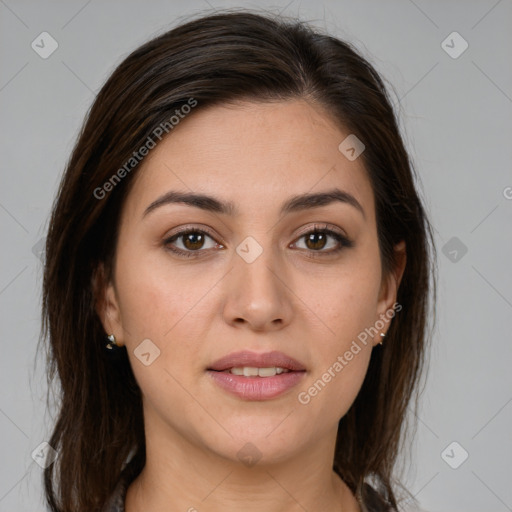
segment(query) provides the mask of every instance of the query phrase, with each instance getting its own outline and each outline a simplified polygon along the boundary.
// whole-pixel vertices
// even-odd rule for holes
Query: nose
[[[254,261],[249,262],[235,253],[233,257],[234,268],[227,274],[226,293],[223,310],[223,315],[226,322],[235,327],[245,326],[254,331],[273,331],[281,329],[291,322],[293,311],[292,303],[293,293],[283,269],[283,265],[280,265],[272,250],[266,248]]]

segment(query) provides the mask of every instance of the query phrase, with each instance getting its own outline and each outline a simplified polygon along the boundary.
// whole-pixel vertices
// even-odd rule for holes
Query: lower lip
[[[250,400],[266,400],[274,398],[284,393],[297,385],[304,375],[306,371],[292,371],[269,377],[247,377],[235,375],[227,372],[223,372],[208,370],[208,374],[213,378],[214,382],[226,391],[243,399]]]

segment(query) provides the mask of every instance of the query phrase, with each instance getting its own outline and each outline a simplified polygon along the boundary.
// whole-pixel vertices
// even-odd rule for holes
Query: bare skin
[[[404,243],[396,247],[398,265],[394,273],[383,276],[378,245],[373,192],[361,158],[350,162],[337,148],[346,135],[320,108],[303,100],[274,103],[243,103],[197,111],[185,119],[146,157],[122,211],[113,282],[106,284],[97,306],[106,332],[115,334],[118,344],[127,346],[130,361],[143,395],[147,458],[146,466],[127,491],[126,512],[190,511],[231,512],[360,511],[354,495],[332,469],[337,426],[357,396],[365,376],[373,347],[381,340],[380,335],[368,338],[368,342],[328,384],[305,404],[298,400],[299,393],[308,390],[349,348],[358,335],[393,308],[406,261]],[[299,384],[273,399],[246,400],[222,390],[205,371],[215,360],[243,348],[258,353],[279,350],[300,361],[307,368]],[[213,212],[182,203],[165,203],[144,214],[148,206],[170,190],[206,194],[235,205],[233,214]],[[280,207],[293,196],[331,191],[336,188],[353,195],[365,213],[347,202],[333,201],[322,206],[281,214]],[[263,252],[250,264],[235,250],[248,237],[253,237]],[[146,367],[133,352],[147,338],[161,353]],[[257,449],[259,460],[249,468],[238,452],[249,443]],[[201,239],[184,236],[169,241],[179,227],[209,230]],[[323,231],[326,225],[354,243],[350,248]],[[316,227],[324,234],[319,241],[304,236]],[[169,247],[188,253],[193,257],[173,253]]]

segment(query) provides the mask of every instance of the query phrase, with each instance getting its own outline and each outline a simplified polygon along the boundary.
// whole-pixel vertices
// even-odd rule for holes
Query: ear
[[[100,263],[93,275],[92,282],[94,297],[94,306],[105,331],[106,335],[114,334],[117,345],[123,346],[123,330],[121,321],[120,308],[115,288],[112,280],[107,280],[104,264]]]
[[[400,283],[402,279],[406,264],[406,244],[403,240],[394,246],[395,260],[395,264],[388,276],[382,280],[379,296],[378,307],[377,311],[380,319],[388,310],[393,309],[393,306],[396,302],[397,295]],[[384,329],[384,333],[388,330],[388,325]]]

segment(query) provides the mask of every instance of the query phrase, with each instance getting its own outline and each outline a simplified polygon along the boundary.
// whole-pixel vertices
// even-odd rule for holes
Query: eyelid
[[[335,232],[338,235],[348,240],[347,235],[340,228],[333,224],[324,222],[322,223],[314,223],[313,225],[309,225],[300,231],[296,238],[299,238],[305,235],[315,231],[322,231],[326,230]]]
[[[296,244],[302,237],[315,232],[326,233],[330,236],[336,239],[339,245],[336,249],[326,250],[328,251],[318,250],[319,251],[301,249],[299,250],[312,253],[312,257],[320,257],[323,255],[332,255],[338,253],[342,250],[348,248],[353,247],[353,243],[343,231],[335,225],[328,223],[315,223],[313,226],[309,225],[302,230],[288,246]],[[164,246],[168,246],[178,238],[183,235],[193,232],[201,233],[210,237],[220,248],[224,248],[225,244],[217,241],[217,235],[209,228],[205,226],[191,225],[186,225],[180,227],[169,236],[165,236],[163,242]],[[178,255],[184,255],[188,257],[211,251],[211,249],[185,250],[177,248],[167,248]]]
[[[312,226],[310,226],[300,233],[290,245],[294,245],[302,238],[307,235],[314,233],[325,233],[336,240],[338,244],[338,247],[328,250],[316,250],[299,249],[302,251],[307,253],[308,257],[315,258],[327,257],[337,255],[344,250],[354,247],[354,242],[339,228],[335,225],[328,223],[316,223]]]
[[[168,242],[169,240],[184,234],[191,232],[197,232],[204,233],[216,240],[220,237],[214,231],[207,227],[202,225],[184,225],[186,226],[181,226],[174,231],[170,234],[164,236],[164,242]],[[216,242],[220,244],[222,242]]]
[[[335,224],[325,223],[314,223],[314,226],[309,225],[303,229],[298,233],[296,238],[306,235],[315,230],[331,230],[343,237],[348,239],[347,235],[339,228]],[[165,240],[168,240],[180,234],[186,233],[191,231],[195,231],[204,232],[213,238],[217,238],[217,235],[211,229],[206,226],[199,225],[186,225],[182,226],[170,235],[164,237]]]

